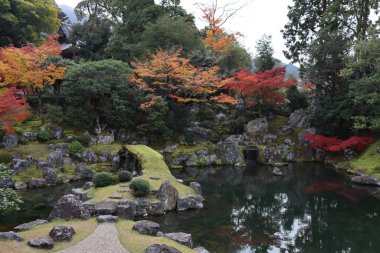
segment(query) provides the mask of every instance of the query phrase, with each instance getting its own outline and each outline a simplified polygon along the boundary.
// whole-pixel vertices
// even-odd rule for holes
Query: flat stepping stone
[[[149,179],[154,180],[160,180],[161,178],[160,177],[152,176],[150,177],[149,178]]]
[[[134,225],[132,229],[135,230],[141,234],[148,235],[156,236],[158,231],[159,231],[160,225],[157,223],[151,221],[145,220],[140,220],[142,221],[137,221]]]
[[[0,239],[15,241],[20,242],[24,240],[24,239],[17,235],[15,232],[11,231],[9,232],[0,232]]]
[[[128,188],[129,187],[128,184],[120,184],[119,186],[123,188]]]
[[[113,194],[108,198],[115,199],[121,199],[124,197],[120,194]]]
[[[118,216],[106,215],[101,215],[97,217],[97,222],[100,223],[116,223],[118,220]]]
[[[58,253],[101,253],[129,253],[121,244],[119,239],[117,230],[114,223],[100,223],[97,227],[93,233],[82,241],[75,245],[71,247],[57,252]]]
[[[118,193],[124,193],[129,192],[129,190],[121,189],[117,190]]]
[[[17,231],[22,231],[29,230],[39,225],[44,224],[48,222],[47,220],[39,219],[36,220],[31,222],[25,223],[15,227],[14,230]]]
[[[172,240],[189,247],[192,248],[193,248],[193,246],[192,235],[187,233],[179,232],[177,233],[168,233],[164,235],[167,238]]]
[[[40,237],[42,238],[38,238],[30,240],[26,243],[31,247],[41,249],[52,249],[54,247],[54,243],[52,239],[48,238]]]

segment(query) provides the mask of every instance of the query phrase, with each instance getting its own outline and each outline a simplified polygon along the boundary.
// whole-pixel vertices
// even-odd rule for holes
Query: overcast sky
[[[275,57],[286,63],[290,62],[285,57],[282,52],[285,48],[283,39],[280,31],[287,22],[287,8],[292,2],[292,0],[253,0],[250,4],[238,12],[234,18],[229,20],[225,25],[225,29],[230,32],[240,32],[245,36],[240,39],[243,45],[254,55],[255,53],[255,42],[265,34],[272,35],[273,45],[275,52]],[[197,26],[202,29],[204,25],[201,20],[201,16],[195,5],[196,2],[206,2],[210,0],[181,0],[182,4],[185,9],[196,17]],[[74,7],[81,0],[55,0],[60,5],[66,5]],[[240,2],[246,2],[241,0],[219,0],[220,4],[236,1],[238,6]]]

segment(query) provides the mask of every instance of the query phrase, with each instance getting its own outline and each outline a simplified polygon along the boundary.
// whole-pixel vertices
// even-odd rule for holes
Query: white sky
[[[244,36],[241,40],[242,44],[254,55],[256,41],[261,38],[264,34],[272,35],[273,47],[275,51],[275,57],[286,63],[290,62],[285,57],[282,52],[285,48],[281,30],[287,22],[287,6],[291,5],[292,0],[253,0],[250,4],[238,12],[236,16],[228,21],[225,26],[225,29],[230,32],[241,32]],[[197,26],[202,29],[204,25],[201,20],[201,16],[195,5],[196,2],[206,2],[209,0],[182,0],[182,5],[188,12],[193,14],[196,18]],[[81,0],[55,0],[60,5],[66,5],[74,7]],[[229,2],[233,2],[233,0],[219,0],[221,6],[222,4]],[[241,3],[247,2],[240,0],[236,0],[237,6]]]

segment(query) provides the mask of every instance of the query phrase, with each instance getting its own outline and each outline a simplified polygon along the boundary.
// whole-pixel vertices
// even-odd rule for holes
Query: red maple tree
[[[26,101],[26,98],[18,98],[16,95],[17,89],[13,87],[12,88],[0,90],[0,128],[4,130],[9,133],[14,133],[14,129],[13,127],[16,122],[22,122],[26,120],[30,114],[30,112],[28,109],[29,105]]]
[[[346,140],[342,140],[337,137],[328,137],[321,135],[309,134],[305,135],[304,139],[310,143],[310,145],[313,149],[317,149],[317,148],[332,152],[340,152],[345,150],[349,148],[353,148],[359,151],[362,150],[369,145],[374,142],[375,138],[368,136],[352,136]]]
[[[260,114],[260,109],[264,106],[277,107],[283,105],[285,102],[283,92],[291,86],[295,85],[296,81],[293,79],[286,80],[286,71],[284,66],[259,73],[252,73],[246,69],[234,74],[230,79],[223,81],[224,85],[223,88],[231,91],[240,98],[244,100],[246,106],[249,108],[257,106]]]

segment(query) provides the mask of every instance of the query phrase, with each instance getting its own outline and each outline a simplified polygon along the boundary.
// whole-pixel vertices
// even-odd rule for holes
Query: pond
[[[370,253],[380,252],[380,200],[374,197],[364,190],[350,184],[343,175],[317,164],[296,164],[284,169],[284,177],[273,176],[271,169],[264,166],[254,166],[244,169],[227,168],[193,169],[174,173],[176,177],[189,181],[195,180],[201,183],[206,201],[204,209],[199,211],[169,214],[154,219],[161,224],[163,232],[182,231],[192,233],[195,244],[203,246],[211,252],[220,253],[279,252],[305,252],[309,253],[334,252],[363,252]]]
[[[271,170],[265,166],[252,166],[240,169],[229,167],[176,170],[172,173],[186,182],[197,181],[202,184],[205,199],[205,209],[180,213],[170,213],[164,216],[147,218],[159,222],[164,232],[176,232],[180,231],[192,233],[195,245],[201,245],[214,253],[286,252],[326,253],[335,252],[347,253],[352,252],[378,253],[380,248],[380,200],[374,197],[366,191],[348,182],[345,176],[318,164],[294,164],[284,169],[284,177],[273,176]],[[25,200],[22,211],[0,218],[0,230],[7,231],[19,224],[39,218],[46,218],[58,198],[67,193],[74,187],[82,186],[83,182],[59,186],[54,188],[30,190],[22,193]]]

